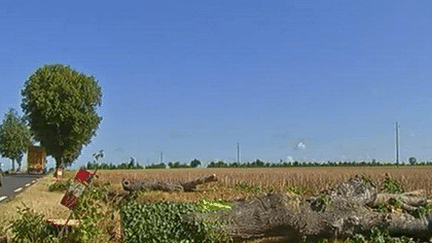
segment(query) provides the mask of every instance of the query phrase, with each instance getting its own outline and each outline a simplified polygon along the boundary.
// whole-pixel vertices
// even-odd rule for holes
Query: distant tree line
[[[345,166],[349,167],[358,166],[391,166],[398,165],[396,166],[432,165],[432,161],[428,161],[418,162],[414,157],[410,157],[407,163],[401,163],[397,164],[388,162],[380,162],[375,160],[369,161],[362,161],[358,162],[354,161],[328,161],[324,163],[314,162],[300,162],[296,161],[290,162],[265,162],[259,159],[252,162],[239,163],[235,162],[231,163],[222,161],[213,161],[208,164],[206,168],[278,168],[301,167],[328,167]],[[82,168],[92,170],[96,169],[111,170],[140,169],[167,169],[190,168],[195,168],[203,164],[197,159],[192,160],[190,163],[173,162],[163,163],[153,163],[149,165],[143,166],[137,162],[131,156],[130,161],[115,165],[111,163],[98,163],[96,158],[94,162],[89,162]]]
[[[409,165],[404,163],[380,162],[374,159],[371,161],[335,161],[328,161],[323,163],[317,162],[300,162],[296,161],[290,162],[265,162],[258,159],[252,162],[239,163],[235,162],[233,163],[229,163],[222,161],[215,162],[213,161],[208,164],[207,168],[238,168],[275,167],[315,167],[338,166],[392,166],[396,165],[401,166]],[[428,161],[418,162],[415,157],[410,157],[408,161],[410,165],[432,165],[432,161]]]
[[[93,170],[97,169],[100,170],[116,170],[139,169],[164,169],[169,168],[173,169],[178,168],[195,168],[202,164],[199,160],[195,159],[188,164],[186,163],[182,163],[178,161],[174,163],[170,162],[168,164],[168,168],[165,163],[153,164],[145,166],[141,166],[132,156],[129,162],[126,162],[116,165],[112,163],[97,163],[98,159],[103,157],[102,151],[100,151],[99,154],[97,153],[94,154],[95,160],[92,162],[88,162],[85,166],[81,167],[82,169]]]
[[[106,163],[104,162],[100,163],[96,162],[98,161],[88,162],[85,166],[81,167],[82,169],[93,170],[97,169],[100,170],[116,170],[135,169],[143,169],[144,167],[139,164],[140,163],[135,162],[135,159],[131,157],[129,162],[125,162],[116,165],[112,163]]]

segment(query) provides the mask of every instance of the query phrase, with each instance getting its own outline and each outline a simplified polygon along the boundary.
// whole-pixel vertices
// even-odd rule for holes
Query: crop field
[[[303,194],[316,194],[330,186],[340,183],[349,178],[357,175],[362,176],[366,176],[380,189],[383,180],[387,174],[401,183],[406,191],[421,189],[425,190],[426,194],[429,199],[432,195],[432,167],[426,166],[403,166],[399,167],[338,167],[268,168],[237,168],[233,169],[225,168],[169,169],[135,170],[112,170],[98,171],[99,178],[96,181],[100,183],[110,182],[113,187],[120,190],[122,178],[128,178],[152,180],[160,180],[169,182],[181,180],[188,180],[195,179],[202,176],[208,176],[215,173],[220,181],[204,185],[195,192],[169,193],[160,193],[161,199],[188,201],[204,198],[229,200],[247,194],[255,194],[266,191],[288,191],[297,189],[302,191]]]

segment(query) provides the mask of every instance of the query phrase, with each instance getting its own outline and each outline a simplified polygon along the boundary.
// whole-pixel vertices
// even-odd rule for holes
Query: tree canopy
[[[5,115],[3,122],[0,126],[0,156],[8,158],[12,160],[12,170],[15,170],[15,160],[19,166],[18,171],[21,167],[21,163],[23,156],[25,152],[32,143],[31,138],[31,133],[24,119],[19,116],[15,110],[11,108]]]
[[[97,80],[93,77],[77,71],[68,66],[57,64],[46,65],[38,70],[30,76],[21,92],[23,97],[21,106],[28,120],[36,141],[40,141],[41,145],[45,148],[47,154],[55,158],[57,167],[61,165],[69,166],[81,153],[83,146],[87,145],[91,142],[91,138],[96,135],[96,132],[102,119],[96,112],[96,108],[101,105],[102,99],[102,92]]]

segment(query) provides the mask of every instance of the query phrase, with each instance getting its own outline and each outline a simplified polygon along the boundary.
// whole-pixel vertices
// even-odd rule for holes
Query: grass
[[[17,208],[21,208],[25,205],[34,210],[44,215],[48,218],[52,219],[63,218],[67,218],[69,211],[68,209],[60,204],[62,198],[64,193],[62,192],[48,192],[48,186],[53,183],[52,175],[48,175],[41,179],[32,186],[28,188],[24,191],[16,196],[12,199],[7,199],[7,201],[0,203],[0,225],[6,226],[9,221],[16,218],[18,216],[17,212]],[[9,237],[11,232],[8,232]]]

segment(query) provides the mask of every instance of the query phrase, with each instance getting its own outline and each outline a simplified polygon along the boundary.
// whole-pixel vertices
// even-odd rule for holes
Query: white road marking
[[[14,192],[18,192],[22,190],[22,188],[19,188],[14,191]]]
[[[7,198],[7,196],[2,196],[1,198],[0,196],[0,201],[1,201]]]

